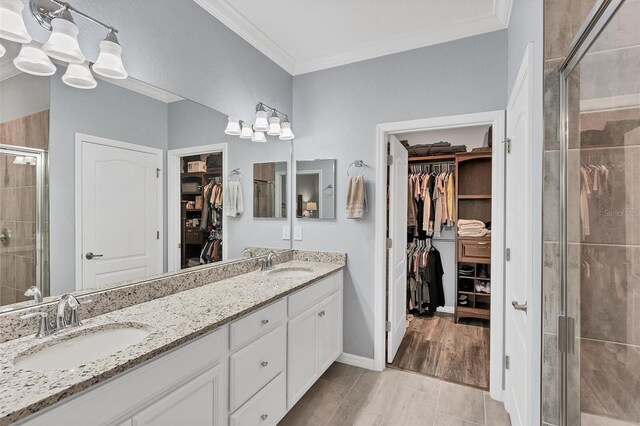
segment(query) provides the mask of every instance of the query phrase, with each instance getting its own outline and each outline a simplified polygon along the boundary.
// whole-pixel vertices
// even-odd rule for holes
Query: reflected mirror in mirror
[[[287,218],[287,174],[288,162],[269,162],[267,163],[257,163],[253,165],[253,218]]]
[[[315,160],[296,161],[296,217],[300,218],[317,219],[335,219],[335,171],[336,159],[321,159]]]
[[[266,143],[257,143],[224,134],[228,115],[135,79],[117,80],[97,79],[97,88],[82,90],[68,86],[60,79],[66,68],[59,63],[57,73],[50,77],[40,77],[18,72],[11,62],[21,49],[18,44],[6,42],[7,52],[0,61],[0,70],[10,70],[10,74],[0,75],[0,312],[30,305],[41,294],[47,301],[64,293],[110,287],[192,267],[240,258],[245,247],[290,248],[290,242],[281,239],[282,224],[254,221],[251,172],[257,159],[286,165],[278,196],[287,203],[286,163],[291,159],[291,142],[269,137]],[[225,189],[232,181],[236,196],[233,207],[225,203]],[[247,116],[253,115],[253,105],[247,105]],[[286,205],[277,212],[287,218]]]

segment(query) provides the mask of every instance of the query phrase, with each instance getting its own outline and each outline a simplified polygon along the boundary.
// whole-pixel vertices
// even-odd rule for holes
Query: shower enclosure
[[[543,379],[557,380],[557,390],[543,386],[543,400],[551,400],[549,394],[559,392],[557,421],[559,425],[640,424],[640,29],[640,0],[601,0],[595,6],[575,38],[567,56],[559,69],[560,100],[559,199],[560,212],[559,235],[559,287],[556,297],[550,298],[549,290],[545,289],[545,311],[547,315],[557,306],[557,320],[545,321],[544,332],[556,338],[544,338]]]
[[[27,289],[33,286],[38,287],[44,296],[48,295],[48,280],[45,267],[47,239],[45,229],[46,225],[45,202],[45,179],[47,159],[46,151],[39,149],[0,144],[0,306],[23,301],[28,299],[24,294]]]

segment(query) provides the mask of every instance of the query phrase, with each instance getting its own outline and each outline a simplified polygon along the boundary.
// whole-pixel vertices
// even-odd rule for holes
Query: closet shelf
[[[426,161],[438,161],[447,160],[454,161],[456,157],[455,155],[432,155],[430,156],[423,156],[409,157],[408,160],[409,162]]]
[[[486,199],[487,200],[491,200],[492,196],[490,195],[458,195],[458,199],[461,200],[482,200]]]

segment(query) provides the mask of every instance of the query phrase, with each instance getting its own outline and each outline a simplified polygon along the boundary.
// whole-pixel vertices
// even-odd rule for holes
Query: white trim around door
[[[376,171],[376,200],[385,200],[387,189],[387,136],[391,134],[482,125],[489,125],[493,127],[492,138],[493,153],[492,170],[492,223],[504,225],[504,168],[505,112],[500,110],[485,112],[378,124],[376,131]],[[504,300],[504,229],[493,226],[492,231],[492,282],[490,342],[490,394],[493,399],[502,401],[504,385],[504,340],[503,336],[505,307]],[[385,367],[386,338],[385,334],[386,308],[386,244],[387,223],[386,203],[378,202],[375,207],[375,233],[374,324],[374,369],[380,371]]]
[[[193,147],[168,150],[167,155],[167,200],[168,204],[167,209],[168,272],[175,272],[181,270],[180,247],[181,236],[180,215],[181,214],[180,207],[180,157],[213,153],[222,153],[223,157],[223,168],[222,173],[223,179],[227,179],[228,162],[227,147],[227,143],[220,143]],[[223,228],[223,241],[222,246],[223,250],[223,261],[228,259],[228,248],[226,230],[228,230],[227,223],[227,216],[223,214],[222,230]]]
[[[75,259],[75,286],[76,290],[82,290],[83,264],[82,260],[83,252],[83,231],[82,208],[83,204],[82,185],[83,168],[82,161],[82,149],[84,143],[88,143],[126,150],[140,152],[155,155],[157,159],[156,166],[159,174],[162,170],[164,161],[164,151],[161,149],[154,148],[76,132],[75,135],[75,171],[74,175],[75,187]],[[163,179],[159,179],[158,186],[158,203],[160,207],[157,212],[158,218],[158,226],[162,231],[164,228],[164,216],[162,207],[164,204],[164,188]],[[161,230],[157,241],[158,247],[158,271],[163,273],[164,234]]]

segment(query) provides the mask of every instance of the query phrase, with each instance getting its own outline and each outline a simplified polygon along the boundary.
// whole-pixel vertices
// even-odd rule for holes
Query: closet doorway
[[[226,219],[222,211],[223,198],[222,193],[226,175],[226,144],[209,145],[168,151],[168,220],[169,226],[168,257],[169,271],[175,271],[205,264],[227,260],[227,252],[225,240]]]
[[[503,287],[503,229],[492,229],[492,222],[504,224],[504,111],[491,112],[378,125],[378,148],[384,151],[385,164],[378,165],[388,171],[381,186],[390,199],[377,214],[377,255],[383,268],[376,271],[379,315],[386,319],[385,329],[376,334],[376,366],[407,370],[490,391],[494,399],[502,400],[503,380],[503,320],[504,316]]]

